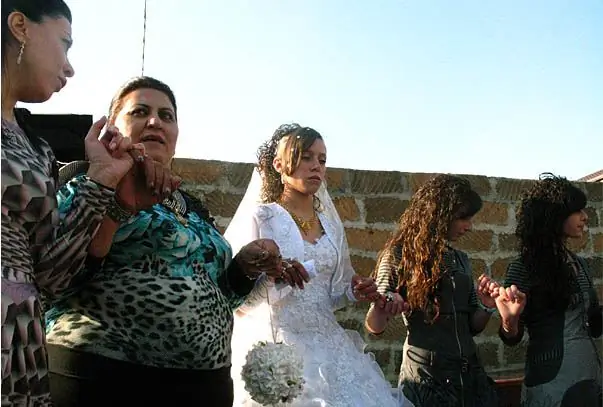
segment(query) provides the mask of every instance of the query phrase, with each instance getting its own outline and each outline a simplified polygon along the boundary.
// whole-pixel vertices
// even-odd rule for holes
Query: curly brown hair
[[[317,139],[323,140],[322,136],[314,129],[307,127],[303,127],[296,123],[291,124],[284,124],[278,127],[271,138],[261,145],[257,152],[258,162],[256,166],[262,178],[262,199],[263,203],[277,202],[280,198],[284,190],[284,186],[281,180],[281,174],[277,172],[273,165],[274,160],[277,155],[279,148],[282,152],[283,166],[285,175],[291,175],[299,166],[303,153],[309,149]],[[286,137],[283,141],[285,146],[280,146],[281,140]]]
[[[540,175],[540,180],[525,192],[522,198],[517,211],[517,224],[515,233],[518,238],[519,251],[521,260],[528,274],[528,278],[535,290],[551,308],[564,310],[567,306],[570,298],[570,287],[572,283],[571,270],[567,263],[567,257],[566,238],[563,231],[564,222],[571,214],[581,211],[586,207],[587,199],[585,193],[566,179],[549,173]]]
[[[473,190],[469,181],[457,176],[442,174],[434,177],[421,186],[412,197],[408,207],[401,216],[397,230],[392,235],[379,255],[379,260],[386,254],[398,251],[401,255],[401,260],[398,266],[398,291],[405,289],[411,309],[425,311],[427,322],[434,322],[439,312],[437,287],[443,273],[442,258],[447,242],[452,222],[458,219],[468,219],[475,215],[482,207],[482,201],[478,193]]]

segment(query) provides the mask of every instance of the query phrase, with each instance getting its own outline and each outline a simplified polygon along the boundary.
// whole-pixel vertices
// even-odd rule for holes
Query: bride
[[[398,389],[392,389],[372,355],[363,353],[365,345],[358,332],[344,330],[337,322],[333,311],[358,301],[382,301],[371,279],[356,275],[351,265],[344,228],[325,186],[326,148],[321,135],[313,129],[295,124],[280,126],[269,141],[260,148],[258,168],[254,172],[246,194],[225,234],[235,253],[248,242],[260,238],[271,238],[279,245],[290,280],[300,263],[310,279],[307,283],[294,288],[287,284],[261,277],[248,299],[237,311],[232,341],[233,355],[232,370],[235,392],[235,406],[258,406],[246,392],[240,374],[247,353],[255,342],[262,340],[278,340],[295,346],[303,354],[305,383],[303,393],[291,403],[295,407],[357,407],[410,405]]]

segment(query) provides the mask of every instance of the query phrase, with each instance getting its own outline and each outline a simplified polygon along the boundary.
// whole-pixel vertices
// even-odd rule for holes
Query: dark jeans
[[[48,345],[51,394],[55,407],[80,407],[154,406],[196,406],[233,407],[233,386],[229,367],[208,371],[150,367],[108,358],[55,345]]]

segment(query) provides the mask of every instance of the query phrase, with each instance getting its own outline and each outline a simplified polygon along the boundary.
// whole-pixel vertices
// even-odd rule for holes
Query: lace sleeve
[[[355,273],[351,261],[347,239],[344,231],[341,246],[341,266],[343,269],[343,279],[342,284],[346,285],[346,288],[344,292],[338,295],[331,295],[332,308],[334,311],[345,307],[356,302],[357,301],[353,293],[351,285],[352,278]]]

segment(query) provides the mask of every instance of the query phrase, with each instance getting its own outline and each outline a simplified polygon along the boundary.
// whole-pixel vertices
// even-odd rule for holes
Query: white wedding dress
[[[347,251],[347,242],[339,237],[338,228],[343,226],[337,225],[325,213],[319,215],[325,234],[314,244],[303,240],[297,226],[287,212],[279,204],[265,204],[257,207],[249,222],[252,234],[242,238],[240,228],[235,236],[228,232],[226,237],[239,242],[233,245],[237,251],[244,243],[259,238],[269,238],[276,241],[284,258],[294,258],[303,263],[312,278],[302,289],[274,285],[265,280],[258,282],[255,289],[235,317],[232,345],[232,374],[235,392],[235,406],[260,406],[247,395],[240,373],[247,353],[253,344],[260,340],[278,340],[295,346],[303,356],[305,382],[303,393],[289,405],[295,407],[387,407],[412,406],[402,395],[401,389],[391,387],[371,353],[364,353],[365,344],[357,331],[345,331],[337,322],[333,311],[354,301],[350,284],[353,273]]]

